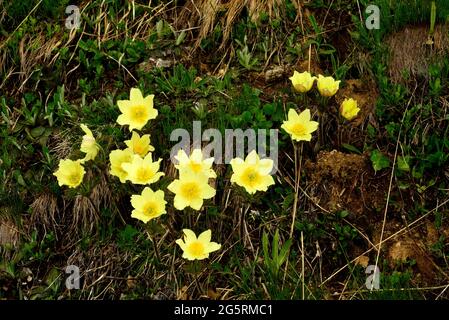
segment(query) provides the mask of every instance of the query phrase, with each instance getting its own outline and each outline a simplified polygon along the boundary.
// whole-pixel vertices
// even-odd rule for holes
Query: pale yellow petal
[[[204,202],[203,199],[200,198],[190,199],[189,205],[192,209],[196,210],[200,210],[202,207]]]
[[[203,155],[201,149],[194,149],[191,155],[190,159],[195,162],[199,163],[202,162]]]
[[[167,188],[170,191],[176,194],[177,192],[178,194],[180,186],[180,182],[179,180],[175,180],[169,184]]]
[[[215,196],[216,194],[216,190],[208,184],[205,184],[202,191],[202,195],[203,199],[209,199]]]
[[[142,222],[147,223],[152,218],[144,214],[140,211],[136,210],[133,210],[131,214],[131,217],[142,221]]]
[[[119,108],[120,112],[125,113],[127,113],[128,110],[131,105],[131,102],[128,100],[119,100],[118,99],[117,104]]]
[[[244,160],[240,158],[235,158],[231,160],[230,163],[233,169],[234,171],[235,169],[233,168],[236,168],[244,163]]]
[[[209,229],[203,232],[198,236],[198,240],[204,244],[205,245],[206,245],[210,242],[211,238],[211,230]]]
[[[259,159],[259,157],[256,151],[254,150],[252,150],[248,155],[245,160],[246,163],[254,164],[258,163]]]
[[[197,240],[197,238],[195,234],[192,230],[186,228],[182,230],[185,236],[185,238],[184,239],[186,244],[188,244]]]
[[[82,124],[80,126],[81,128],[88,136],[93,137],[92,131],[86,126],[88,125]]]
[[[206,250],[209,253],[219,250],[221,247],[221,245],[215,242],[211,242],[207,245]]]
[[[291,108],[290,108],[288,112],[288,119],[289,121],[296,120],[297,120],[299,116],[296,111],[295,109]]]
[[[312,121],[308,122],[306,126],[309,132],[310,133],[311,133],[317,130],[318,128],[319,123],[315,121]]]
[[[130,91],[130,100],[133,101],[139,101],[143,100],[143,96],[141,90],[137,88],[132,88]]]
[[[143,100],[144,105],[149,107],[152,108],[153,108],[153,106],[154,94],[149,94],[151,95],[146,96]]]
[[[119,125],[124,126],[122,125],[127,125],[130,121],[129,116],[126,114],[123,114],[119,115],[116,121]]]
[[[274,161],[270,159],[261,159],[259,163],[259,172],[264,175],[265,175],[269,174],[272,170],[273,169]]]
[[[177,161],[178,159],[179,164],[182,165],[188,163],[189,159],[188,155],[186,153],[183,149],[179,149],[177,155],[174,157]]]
[[[310,111],[310,109],[306,109],[300,113],[298,117],[298,121],[303,123],[306,122],[310,121],[311,116]]]
[[[186,207],[190,205],[190,203],[180,196],[179,195],[175,195],[174,200],[174,207],[178,210],[184,210]]]

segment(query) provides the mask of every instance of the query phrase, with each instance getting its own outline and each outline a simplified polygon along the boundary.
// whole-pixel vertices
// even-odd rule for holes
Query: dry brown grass
[[[102,175],[98,183],[93,187],[89,197],[98,213],[103,208],[108,208],[113,210],[116,209],[116,204],[117,198],[113,194],[110,188],[110,183],[108,180],[106,175]]]
[[[0,222],[0,245],[8,245],[16,248],[19,241],[19,233],[16,225],[11,221],[2,219]]]
[[[198,29],[197,35],[193,37],[196,41],[194,47],[197,48],[203,39],[211,34],[218,22],[222,25],[223,37],[220,48],[224,49],[227,44],[234,24],[244,10],[246,9],[250,18],[253,22],[257,22],[262,13],[266,13],[270,19],[281,17],[285,7],[284,1],[280,0],[250,0],[246,1],[236,0],[189,0],[181,10],[178,18],[175,22],[177,29],[192,30]],[[300,0],[296,0],[292,2],[298,9],[298,14],[300,14],[301,4]]]
[[[30,206],[31,212],[31,216],[29,226],[30,230],[43,230],[44,234],[48,232],[55,232],[55,234],[62,219],[61,218],[56,196],[49,192],[45,192],[36,198]]]
[[[135,5],[134,1],[128,2],[126,7],[119,11],[117,17],[111,16],[111,11],[107,3],[102,1],[99,6],[92,6],[91,1],[84,1],[79,6],[81,13],[90,16],[95,23],[93,33],[91,30],[87,31],[88,27],[85,22],[80,26],[81,31],[74,30],[70,31],[68,37],[65,36],[66,31],[56,33],[50,37],[45,36],[47,24],[38,24],[33,34],[22,37],[16,52],[11,51],[6,45],[14,36],[14,31],[6,37],[0,37],[0,74],[4,75],[0,82],[0,90],[7,88],[10,96],[21,95],[25,90],[36,89],[27,87],[27,82],[35,72],[40,72],[45,68],[51,68],[60,55],[58,48],[63,47],[68,48],[72,53],[67,64],[69,68],[61,81],[68,85],[68,75],[80,67],[72,63],[81,39],[94,39],[100,49],[104,41],[115,39],[122,39],[129,38],[146,40],[151,33],[155,20],[165,15],[167,10],[173,10],[167,7],[171,2],[159,5],[153,8],[143,6],[146,10],[142,16],[134,17]],[[131,76],[135,77],[120,63],[124,54],[117,60],[109,56],[113,60]],[[125,23],[125,28],[119,30],[116,25]],[[20,61],[19,65],[14,63],[16,56]],[[0,14],[0,21],[5,14],[3,10]],[[30,17],[28,15],[21,23]]]
[[[404,82],[403,72],[410,74],[412,80],[418,77],[426,77],[429,65],[436,62],[444,55],[449,54],[449,42],[448,25],[436,25],[433,40],[433,44],[428,43],[429,37],[428,26],[409,26],[398,32],[387,37],[386,42],[390,50],[389,75],[394,82]]]
[[[20,231],[19,226],[16,222],[13,215],[10,207],[2,206],[4,207],[0,207],[0,262],[2,259],[9,260],[15,252],[6,248],[17,249],[20,245]]]
[[[229,39],[234,23],[246,9],[251,21],[257,21],[264,12],[271,18],[282,18],[286,6],[282,0],[190,0],[181,8],[170,6],[171,2],[163,3],[153,8],[143,5],[138,5],[145,9],[144,13],[138,17],[134,16],[136,3],[130,2],[118,12],[116,17],[111,16],[108,4],[103,2],[93,7],[89,1],[85,1],[79,5],[81,13],[90,16],[95,23],[92,29],[84,23],[80,26],[81,31],[71,30],[66,38],[64,35],[66,31],[57,33],[49,37],[45,36],[46,31],[44,23],[41,30],[37,29],[35,34],[22,37],[16,52],[12,52],[4,46],[0,46],[0,71],[4,76],[0,84],[0,89],[8,88],[10,96],[22,94],[26,90],[36,88],[28,88],[27,83],[34,73],[46,68],[51,68],[60,55],[58,48],[64,47],[73,52],[67,63],[67,69],[61,80],[69,87],[70,80],[68,76],[78,68],[73,62],[80,40],[93,39],[101,51],[104,41],[129,38],[134,39],[147,40],[159,18],[166,21],[174,26],[173,31],[177,34],[184,30],[189,32],[194,42],[193,50],[197,49],[202,40],[211,34],[218,23],[222,26],[223,36],[220,48],[228,50]],[[118,59],[108,56],[121,69],[137,81],[135,75],[122,64],[121,60],[125,54],[124,52]],[[302,5],[300,0],[294,0],[293,3],[297,9],[302,22]],[[19,57],[20,63],[16,65],[13,63],[14,57]],[[3,39],[5,44],[14,35],[10,34],[7,39]],[[125,24],[124,28],[118,29],[117,24]]]
[[[48,146],[50,153],[54,155],[58,160],[68,158],[72,150],[73,145],[70,139],[69,134],[69,130],[65,131],[61,131],[53,133],[49,138],[48,142]]]
[[[99,213],[91,199],[85,196],[81,195],[77,195],[74,201],[72,210],[72,214],[67,218],[68,228],[68,234],[73,235],[80,236],[85,233],[90,234],[96,232],[97,228],[100,218]]]
[[[80,270],[81,284],[80,288],[82,293],[82,298],[95,300],[110,297],[120,298],[115,291],[120,287],[126,286],[128,279],[128,269],[131,263],[130,258],[130,254],[119,250],[115,244],[106,244],[104,245],[94,245],[87,250],[81,250],[77,249],[67,258],[67,265],[76,265]]]
[[[59,39],[61,35],[56,36],[49,39],[46,39],[42,32],[38,34],[24,36],[20,42],[19,47],[20,64],[19,75],[20,86],[17,90],[21,92],[24,87],[34,72],[39,72],[40,70],[35,68],[36,66],[43,65],[50,65],[49,63],[54,52],[62,43]]]
[[[53,232],[57,238],[61,237],[62,243],[69,243],[73,245],[76,239],[80,239],[84,234],[95,234],[100,219],[99,212],[102,206],[110,205],[113,198],[109,189],[105,187],[105,183],[101,180],[93,189],[89,198],[83,195],[77,195],[73,201],[69,200],[65,197],[61,197],[62,203],[58,203],[58,199],[52,193],[44,193],[37,197],[31,205],[30,208],[32,212],[30,220],[27,224],[29,230],[40,230],[44,233],[40,236],[42,237],[49,232]]]

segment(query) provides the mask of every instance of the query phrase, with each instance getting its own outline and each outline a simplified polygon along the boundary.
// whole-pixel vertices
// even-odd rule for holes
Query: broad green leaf
[[[376,172],[389,167],[390,165],[390,160],[378,150],[373,150],[371,154],[370,160],[371,160],[373,168]]]

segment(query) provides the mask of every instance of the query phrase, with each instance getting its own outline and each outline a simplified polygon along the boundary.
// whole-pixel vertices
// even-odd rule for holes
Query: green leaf
[[[342,143],[342,147],[347,150],[358,154],[362,154],[362,152],[357,148],[356,147],[349,144]]]
[[[273,238],[272,245],[272,255],[273,259],[277,264],[279,252],[278,246],[279,244],[279,233],[278,229],[277,229]]]
[[[431,36],[432,35],[434,34],[436,18],[436,11],[437,13],[436,2],[434,1],[432,1],[431,6],[431,15],[430,28],[429,32]]]
[[[370,159],[372,163],[373,168],[376,172],[389,167],[390,165],[390,160],[378,150],[373,150],[371,154]]]
[[[397,165],[399,170],[401,171],[408,172],[410,171],[410,167],[409,164],[410,160],[410,156],[399,156],[398,159]]]
[[[28,186],[26,182],[25,182],[23,177],[20,171],[21,170],[15,170],[13,173],[14,177],[15,175],[16,180],[21,186],[26,187]]]
[[[263,108],[263,112],[267,115],[273,115],[275,111],[275,105],[270,103],[271,104],[265,104]]]
[[[292,244],[292,239],[290,239],[286,241],[282,247],[279,256],[278,263],[278,267],[279,269],[286,260],[288,256],[289,250]]]
[[[46,278],[45,282],[48,286],[53,292],[57,292],[58,289],[61,281],[60,278],[61,275],[59,270],[55,268],[52,268],[48,274]]]
[[[340,212],[339,213],[340,218],[342,218],[342,219],[347,217],[348,215],[349,217],[350,212],[349,212],[345,210],[344,210]]]
[[[43,127],[36,127],[32,129],[31,130],[31,135],[33,138],[37,138],[43,135],[46,129]]]
[[[178,36],[176,40],[176,41],[175,45],[178,46],[183,42],[186,37],[186,32],[184,29]]]

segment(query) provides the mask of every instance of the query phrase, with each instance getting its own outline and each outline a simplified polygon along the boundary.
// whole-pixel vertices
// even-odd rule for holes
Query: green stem
[[[149,225],[147,223],[146,230],[147,234],[150,240],[153,244],[153,246],[156,258],[159,262],[161,261],[159,252],[158,248],[157,243],[153,237],[152,236],[150,230],[151,232],[151,229]],[[150,222],[151,224],[151,221]]]
[[[432,1],[431,6],[431,13],[430,26],[430,30],[429,32],[430,36],[433,36],[435,30],[436,16],[436,10],[437,10],[436,6],[436,2],[434,1]]]
[[[199,293],[202,294],[200,285],[199,281],[200,269],[200,264],[198,260],[194,260],[193,265],[194,263],[194,276],[196,285]]]

